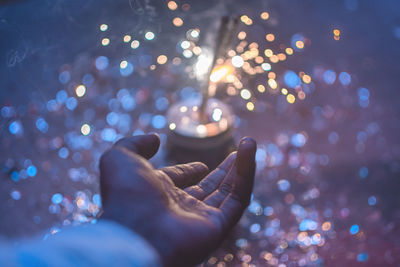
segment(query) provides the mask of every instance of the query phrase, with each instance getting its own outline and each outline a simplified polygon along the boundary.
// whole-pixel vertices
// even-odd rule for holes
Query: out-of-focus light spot
[[[265,71],[270,71],[271,69],[271,65],[268,63],[263,63],[262,65],[261,63],[261,68]]]
[[[86,87],[83,85],[79,85],[75,88],[75,92],[78,97],[83,97],[85,95],[86,91]]]
[[[263,20],[267,20],[270,16],[268,12],[263,12],[260,14],[260,18]]]
[[[286,55],[282,53],[279,53],[277,56],[280,61],[282,61],[286,60]]]
[[[264,85],[260,84],[257,86],[257,90],[261,93],[264,93],[265,91],[266,90]]]
[[[305,91],[299,91],[298,93],[298,97],[300,100],[304,100],[306,96],[307,95],[303,92]]]
[[[134,69],[133,65],[129,62],[125,61],[121,61],[120,66],[120,74],[125,77],[126,77],[132,74],[134,70]]]
[[[364,252],[363,253],[359,253],[357,256],[357,261],[360,262],[364,262],[368,261],[369,257],[368,253]]]
[[[302,79],[304,83],[309,84],[311,81],[311,77],[309,75],[305,74],[306,75],[303,75]]]
[[[326,70],[323,75],[323,78],[325,82],[326,83],[330,85],[332,85],[336,80],[336,73],[332,70]]]
[[[45,119],[40,117],[36,120],[35,126],[36,124],[37,129],[43,133],[46,133],[48,131],[49,127],[49,126]]]
[[[66,147],[62,147],[58,152],[59,157],[65,159],[69,156],[69,151]]]
[[[201,124],[202,125],[198,125],[196,128],[197,133],[201,136],[205,136],[207,132],[207,129],[205,125]]]
[[[173,26],[180,27],[183,25],[183,20],[179,17],[175,17],[172,21],[172,23],[175,25]]]
[[[256,223],[254,225],[253,223],[250,227],[250,232],[252,233],[256,233],[260,231],[261,229],[261,228],[260,224]]]
[[[71,76],[69,71],[62,71],[59,75],[59,81],[63,84],[69,83],[67,82],[70,80]]]
[[[288,94],[288,90],[286,88],[282,88],[281,91],[281,92],[283,95],[287,95]]]
[[[279,61],[279,57],[277,55],[273,55],[270,57],[270,61],[273,63],[277,63]]]
[[[212,117],[214,121],[220,121],[222,117],[223,112],[222,111],[220,108],[216,108],[213,110]]]
[[[267,34],[266,37],[265,37],[267,41],[272,42],[276,39],[275,38],[274,34],[270,33],[271,34]]]
[[[11,178],[14,182],[18,182],[19,180],[19,175],[18,171],[12,171],[10,176]]]
[[[159,55],[161,56],[158,56],[157,61],[158,64],[162,65],[166,63],[168,59],[167,56],[163,55]]]
[[[190,37],[194,39],[197,39],[199,37],[200,33],[201,32],[197,29],[194,29],[190,31]]]
[[[174,1],[169,1],[167,5],[170,10],[176,10],[178,7],[177,3]]]
[[[302,220],[299,226],[299,230],[301,231],[316,230],[318,225],[317,222],[309,219],[305,219],[303,220]]]
[[[323,223],[321,228],[322,228],[323,231],[329,231],[331,228],[331,223],[327,221],[328,222],[325,222]]]
[[[94,81],[94,79],[93,75],[92,75],[89,73],[88,73],[84,75],[82,79],[82,83],[86,86],[92,85]]]
[[[186,58],[191,58],[193,56],[193,52],[189,50],[184,50],[183,52],[183,56]]]
[[[247,35],[246,32],[242,31],[238,33],[238,36],[237,34],[238,39],[243,40],[245,39]]]
[[[169,129],[172,130],[176,129],[176,124],[174,123],[170,123],[169,125]]]
[[[243,58],[242,57],[237,55],[237,56],[232,57],[232,65],[237,68],[239,68],[243,66],[244,62]]]
[[[60,204],[63,200],[63,196],[59,193],[57,193],[53,195],[51,199],[52,203],[55,204]]]
[[[278,187],[280,191],[286,192],[287,191],[290,189],[290,183],[289,181],[285,179],[282,179],[278,181],[277,184]]]
[[[20,191],[16,190],[15,190],[11,192],[10,195],[12,199],[17,200],[21,199],[21,195]]]
[[[271,89],[277,89],[278,85],[276,81],[276,80],[271,78],[271,79],[268,80],[268,85],[269,85]]]
[[[218,67],[214,68],[212,72],[211,71],[210,80],[211,81],[215,83],[218,82],[228,75],[233,71],[231,67],[227,65],[225,65]]]
[[[246,107],[249,111],[253,111],[255,107],[254,103],[250,102],[249,101],[246,105]]]
[[[369,90],[365,88],[360,88],[358,89],[359,105],[363,108],[367,108],[369,104],[369,100],[370,94]]]
[[[21,122],[19,121],[14,121],[10,123],[9,128],[10,133],[14,135],[22,135],[23,133],[23,127]]]
[[[370,206],[374,206],[375,205],[377,201],[375,196],[370,196],[368,199],[368,203]]]
[[[351,226],[349,231],[350,233],[350,234],[354,235],[358,233],[359,231],[359,226],[356,224],[355,224]]]
[[[164,116],[162,115],[157,115],[152,118],[152,126],[157,129],[161,129],[165,126],[166,122],[166,120]]]
[[[285,51],[287,55],[292,55],[293,53],[293,49],[291,48],[286,48]]]
[[[114,142],[117,137],[117,135],[116,131],[112,128],[106,128],[102,130],[101,135],[101,136],[104,141],[113,142]]]
[[[28,176],[32,177],[36,176],[37,172],[37,168],[33,165],[31,165],[27,168],[26,172]]]
[[[3,107],[2,107],[1,111],[1,115],[5,118],[9,118],[14,116],[15,115],[15,111],[13,107],[11,106],[5,106]]]
[[[250,18],[246,15],[242,15],[240,18],[243,23],[247,25],[252,25],[253,22],[251,18]]]
[[[126,43],[130,42],[131,40],[131,36],[130,35],[126,35],[123,37],[123,41]]]
[[[288,94],[286,98],[288,103],[293,104],[295,101],[295,96],[292,94]]]
[[[165,97],[159,97],[155,102],[155,106],[157,110],[162,111],[166,110],[168,108],[169,102],[167,98]]]
[[[271,57],[273,55],[273,51],[271,49],[268,49],[264,50],[264,53],[266,57]]]
[[[131,47],[132,49],[136,49],[140,46],[140,42],[137,40],[133,40],[131,43]]]
[[[304,42],[299,40],[298,42],[297,40],[295,44],[298,49],[303,49],[304,47]]]
[[[145,39],[149,40],[153,40],[155,38],[155,34],[153,32],[149,31],[145,33]]]
[[[191,43],[190,42],[185,40],[186,41],[182,41],[181,44],[181,48],[184,49],[189,49],[191,45]]]
[[[242,89],[240,93],[241,97],[246,100],[250,99],[251,97],[251,92],[247,89]]]
[[[294,134],[291,138],[291,144],[296,147],[303,147],[305,144],[307,140],[304,134],[300,133],[298,133]]]
[[[101,44],[104,46],[108,46],[110,43],[110,39],[108,38],[104,38],[101,40]]]
[[[109,64],[109,61],[107,57],[103,56],[98,56],[100,57],[97,57],[95,61],[95,65],[98,70],[103,70],[107,68]]]
[[[81,133],[84,135],[89,135],[91,131],[91,128],[89,124],[83,124],[81,127]]]
[[[291,88],[295,88],[301,84],[301,81],[299,76],[293,71],[289,71],[291,70],[284,72],[284,81],[287,86]]]
[[[339,75],[339,80],[342,85],[346,86],[350,84],[351,82],[351,75],[349,73],[345,72],[341,72]]]
[[[187,106],[181,106],[180,108],[180,112],[184,113],[187,112],[188,109]]]
[[[333,32],[334,38],[335,40],[339,40],[340,39],[340,35],[341,33],[339,29],[334,29]]]
[[[119,119],[119,115],[115,112],[111,112],[107,114],[106,119],[107,123],[112,126],[116,125],[118,123]]]
[[[72,110],[74,110],[76,107],[78,103],[76,99],[77,98],[71,97],[66,100],[66,105],[67,109]]]
[[[359,169],[359,174],[360,178],[364,179],[368,176],[369,172],[368,168],[364,166]]]
[[[125,69],[128,65],[128,63],[125,59],[124,61],[121,61],[120,66],[121,69]]]
[[[337,143],[339,139],[339,135],[335,132],[331,132],[328,137],[328,139],[331,144],[335,144]]]
[[[100,31],[104,31],[103,32],[107,30],[108,29],[108,25],[106,24],[101,24],[99,28],[100,28]]]

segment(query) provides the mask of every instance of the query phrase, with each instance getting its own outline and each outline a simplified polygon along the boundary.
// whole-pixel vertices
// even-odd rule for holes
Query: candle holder
[[[210,97],[204,107],[203,113],[200,109],[201,100],[195,99],[191,99],[179,102],[171,106],[167,114],[167,120],[169,124],[168,141],[168,150],[171,158],[175,159],[178,163],[184,163],[194,161],[201,161],[208,165],[210,169],[216,167],[229,153],[235,149],[232,135],[233,131],[234,116],[229,106],[217,99]]]

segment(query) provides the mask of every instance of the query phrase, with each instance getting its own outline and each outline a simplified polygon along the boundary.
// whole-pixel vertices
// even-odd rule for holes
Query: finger
[[[193,163],[183,164],[161,168],[160,171],[162,171],[168,175],[177,187],[184,188],[191,185],[195,184],[201,180],[209,171],[208,167],[204,163],[198,162],[191,162]]]
[[[236,152],[232,152],[218,167],[202,180],[196,185],[189,187],[185,190],[187,193],[200,200],[202,200],[218,188],[219,185],[223,179],[229,171],[234,163],[236,158]]]
[[[250,193],[253,185],[254,184],[246,182],[247,178],[255,175],[250,172],[253,167],[251,165],[253,161],[254,164],[254,155],[252,161],[249,157],[255,143],[251,138],[243,138],[240,143],[238,152],[235,163],[231,169],[217,189],[217,190],[204,199],[204,202],[208,205],[215,207],[219,207],[224,200],[235,188],[241,192],[242,188],[241,182],[245,181],[245,186],[251,186]]]
[[[256,142],[250,138],[243,138],[239,146],[238,153],[235,164],[237,174],[235,177],[232,191],[229,193],[220,206],[221,211],[224,216],[226,224],[228,230],[239,220],[244,210],[249,204],[254,181],[255,168],[255,164]]]
[[[147,159],[149,159],[155,155],[159,148],[160,144],[160,139],[158,135],[156,134],[148,134],[146,135],[140,135],[121,139],[114,144],[114,147],[122,147],[127,149]]]

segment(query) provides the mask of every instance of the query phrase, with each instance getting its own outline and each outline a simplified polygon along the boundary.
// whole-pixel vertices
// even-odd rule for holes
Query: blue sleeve
[[[96,224],[89,224],[73,227],[66,228],[45,240],[38,239],[5,241],[0,241],[0,266],[105,266],[161,266],[160,260],[158,255],[154,248],[141,237],[132,231],[114,222],[103,220]]]

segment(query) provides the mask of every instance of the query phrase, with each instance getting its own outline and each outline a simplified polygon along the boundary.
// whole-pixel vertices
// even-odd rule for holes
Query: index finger
[[[236,170],[236,174],[232,191],[228,195],[224,200],[219,207],[225,220],[225,227],[227,231],[238,222],[244,210],[249,204],[254,181],[255,169],[255,164],[256,142],[252,139],[247,137],[241,140],[239,147],[235,164]]]

